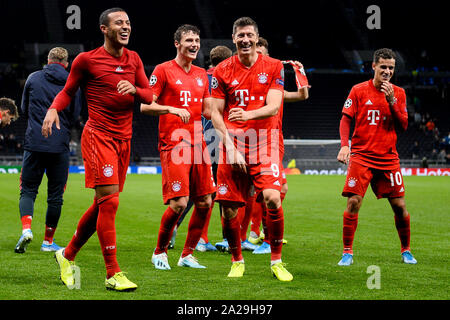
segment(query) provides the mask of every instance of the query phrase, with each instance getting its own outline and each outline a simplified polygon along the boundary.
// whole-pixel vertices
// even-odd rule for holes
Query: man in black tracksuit
[[[28,122],[25,137],[23,161],[21,176],[19,209],[22,223],[22,234],[15,248],[15,252],[24,253],[27,246],[33,238],[31,230],[31,222],[34,211],[34,204],[44,173],[46,173],[48,181],[48,192],[47,201],[46,224],[44,240],[41,247],[41,251],[55,251],[61,248],[53,242],[53,236],[60,217],[63,200],[63,195],[68,177],[70,157],[69,147],[71,126],[78,119],[83,102],[81,92],[77,92],[76,98],[72,100],[71,106],[60,113],[60,130],[54,130],[51,136],[44,138],[41,132],[42,123],[48,109],[56,95],[64,88],[68,75],[66,69],[68,65],[68,53],[66,49],[57,47],[50,50],[48,57],[48,64],[44,68],[29,75],[24,88],[21,107],[23,115],[28,118]]]

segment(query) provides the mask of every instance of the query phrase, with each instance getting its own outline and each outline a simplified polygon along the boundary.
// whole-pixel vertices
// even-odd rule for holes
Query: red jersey
[[[399,165],[399,158],[396,147],[397,137],[395,129],[395,118],[399,116],[407,119],[406,99],[405,90],[393,84],[394,96],[397,100],[393,107],[398,115],[393,115],[384,93],[376,89],[371,78],[371,80],[355,85],[352,89],[343,107],[342,113],[355,120],[355,127],[351,142],[351,160],[376,169],[389,170]]]
[[[136,96],[149,105],[152,101],[153,95],[146,76],[143,64],[139,56],[136,52],[123,48],[123,54],[119,57],[115,57],[110,54],[102,46],[91,51],[81,53],[74,59],[68,79],[64,88],[55,98],[50,108],[54,108],[60,111],[67,106],[79,87],[81,87],[87,100],[89,119],[85,125],[119,139],[132,139],[132,121],[135,96],[129,94],[125,95],[120,94],[117,89],[118,81],[127,80],[137,88]]]
[[[178,116],[171,114],[164,114],[159,117],[159,150],[170,150],[181,143],[186,145],[201,144],[203,139],[203,130],[201,120],[204,99],[210,97],[209,88],[209,81],[205,70],[192,64],[190,71],[186,72],[175,60],[171,60],[156,66],[150,78],[150,83],[154,93],[158,98],[158,104],[187,109],[191,115],[189,122],[186,125]],[[179,129],[185,129],[184,134],[181,132],[172,137],[173,132]]]
[[[223,116],[225,124],[229,132],[233,136],[240,136],[247,137],[247,139],[237,139],[236,146],[239,150],[245,150],[264,147],[270,142],[270,137],[273,129],[279,129],[279,115],[257,120],[241,121],[230,122],[228,119],[230,109],[235,108],[241,108],[247,111],[258,109],[266,105],[266,98],[270,89],[276,89],[284,92],[284,70],[281,61],[264,55],[259,55],[254,65],[249,68],[242,64],[237,55],[235,55],[223,61],[215,68],[212,80],[212,97],[226,100]],[[257,134],[257,141],[250,136],[253,131]]]

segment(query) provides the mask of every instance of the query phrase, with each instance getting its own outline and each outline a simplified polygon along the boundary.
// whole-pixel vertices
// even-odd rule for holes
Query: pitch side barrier
[[[450,176],[450,168],[401,168],[402,174],[404,176]],[[301,174],[308,175],[346,175],[348,171],[340,168],[336,169],[307,169],[303,171],[296,168],[291,169],[287,168],[285,171],[287,175],[297,175]],[[161,174],[161,166],[129,166],[127,173],[130,174]],[[18,174],[21,170],[21,166],[0,166],[0,174]],[[69,173],[84,174],[84,166],[70,166]]]
[[[450,176],[450,168],[401,168],[402,175],[405,176]],[[286,174],[293,174],[316,175],[346,175],[347,171],[340,168],[336,169],[337,170],[331,169],[322,169],[324,170],[316,169],[307,169],[302,172],[299,169],[297,173],[291,169],[286,169]]]

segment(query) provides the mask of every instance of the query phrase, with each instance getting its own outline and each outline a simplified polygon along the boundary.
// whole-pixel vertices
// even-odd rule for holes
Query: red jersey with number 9
[[[355,120],[355,125],[354,132],[351,141],[351,160],[366,166],[383,170],[388,170],[399,166],[399,156],[396,148],[397,136],[395,128],[395,118],[387,101],[384,93],[376,89],[371,78],[371,80],[355,85],[351,90],[342,110],[342,113]],[[402,114],[407,114],[405,90],[392,84],[394,91],[394,96],[396,99],[395,106]]]

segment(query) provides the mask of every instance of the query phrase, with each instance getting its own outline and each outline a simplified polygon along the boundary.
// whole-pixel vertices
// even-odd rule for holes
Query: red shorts
[[[216,186],[214,180],[208,152],[203,153],[203,160],[194,159],[194,152],[201,150],[205,150],[206,144],[204,143],[203,149],[199,146],[191,147],[184,147],[160,152],[160,156],[162,169],[162,191],[164,204],[167,205],[171,199],[179,197],[188,196],[193,198],[210,194],[216,192]]]
[[[82,134],[81,143],[81,148],[85,171],[85,184],[86,188],[94,188],[103,185],[119,185],[119,192],[123,190],[129,163],[130,155],[130,139],[120,140],[109,136],[89,127],[85,127]]]
[[[356,194],[364,197],[369,184],[369,182],[377,199],[384,198],[403,197],[405,193],[405,189],[402,175],[400,167],[390,170],[381,170],[368,167],[360,164],[354,161],[350,161],[345,185],[343,189],[342,195],[346,197]]]
[[[279,163],[247,165],[247,174],[233,169],[231,165],[226,163],[219,163],[217,175],[217,192],[215,200],[220,202],[223,201],[236,203],[240,206],[244,206],[249,194],[251,184],[254,185],[257,201],[261,201],[261,192],[266,189],[275,189],[281,192],[281,184],[282,174]]]

